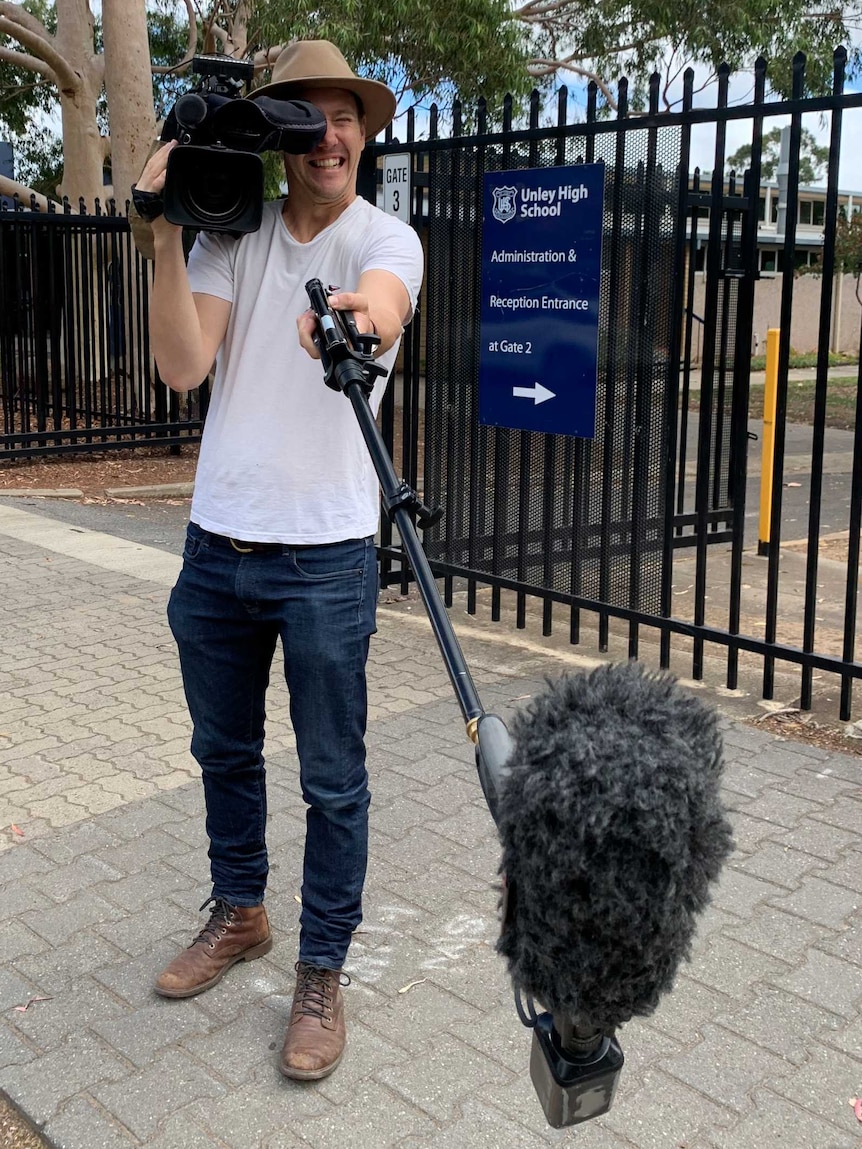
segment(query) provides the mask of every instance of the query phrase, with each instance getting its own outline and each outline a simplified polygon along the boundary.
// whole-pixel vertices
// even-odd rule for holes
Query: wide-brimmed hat
[[[396,108],[396,96],[384,83],[356,76],[339,49],[329,41],[321,40],[294,41],[283,49],[273,66],[271,82],[249,93],[250,100],[264,95],[278,99],[295,99],[299,90],[319,88],[338,88],[353,92],[361,99],[366,117],[366,138],[372,139],[393,120]]]

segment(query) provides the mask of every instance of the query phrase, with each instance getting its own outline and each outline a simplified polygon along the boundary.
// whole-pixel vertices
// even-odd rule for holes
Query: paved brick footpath
[[[700,929],[694,957],[652,1019],[627,1025],[620,1035],[627,1061],[614,1109],[606,1118],[561,1133],[547,1127],[528,1075],[530,1035],[519,1023],[502,963],[495,954],[498,847],[453,697],[421,607],[384,607],[372,652],[369,759],[374,795],[365,918],[349,956],[348,1051],[336,1075],[312,1086],[286,1082],[276,1070],[292,988],[304,824],[284,687],[273,685],[267,730],[272,874],[267,903],[277,941],[267,958],[237,966],[210,992],[188,1001],[163,1001],[149,988],[158,969],[204,922],[196,910],[208,893],[202,802],[164,603],[179,564],[173,556],[8,508],[0,500],[0,593],[3,603],[3,658],[0,667],[0,1087],[63,1149],[309,1149],[517,1149],[569,1141],[587,1149],[852,1149],[862,1141],[849,1098],[862,1095],[862,760],[779,739],[751,726],[725,721],[726,799],[733,813],[738,847]],[[484,704],[505,715],[573,660],[469,625],[462,643]]]

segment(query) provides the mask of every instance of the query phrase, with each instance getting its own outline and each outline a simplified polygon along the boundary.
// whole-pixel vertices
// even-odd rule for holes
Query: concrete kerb
[[[178,483],[131,487],[104,488],[104,496],[111,498],[134,498],[143,497],[154,498],[189,497],[193,494],[194,486],[193,482]],[[79,499],[84,497],[84,492],[77,488],[20,488],[20,489],[0,489],[0,498],[33,497],[65,499]]]

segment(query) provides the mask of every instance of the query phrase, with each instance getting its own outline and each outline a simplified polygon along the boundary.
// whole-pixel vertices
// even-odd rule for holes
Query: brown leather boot
[[[267,916],[263,905],[248,907],[233,906],[224,899],[212,897],[202,906],[201,911],[214,902],[209,922],[186,950],[173,959],[157,978],[154,988],[160,996],[171,998],[187,998],[207,990],[219,982],[228,969],[241,960],[247,961],[263,956],[273,947]]]
[[[341,985],[348,985],[350,980],[344,972],[315,966],[299,961],[296,965],[297,981],[289,1023],[280,1062],[280,1072],[287,1077],[298,1080],[316,1080],[328,1076],[339,1064],[345,1047],[346,1035]]]

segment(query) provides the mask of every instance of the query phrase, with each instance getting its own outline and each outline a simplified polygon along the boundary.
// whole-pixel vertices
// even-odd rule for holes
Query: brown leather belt
[[[274,543],[240,540],[230,537],[228,540],[233,549],[240,553],[264,553],[283,552],[285,544],[281,543]]]

